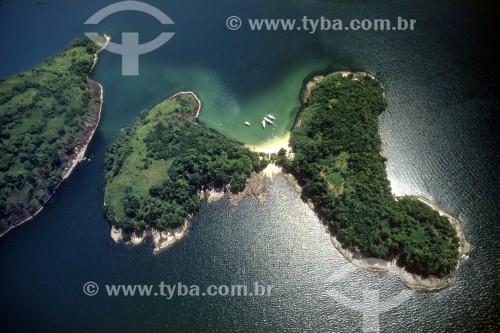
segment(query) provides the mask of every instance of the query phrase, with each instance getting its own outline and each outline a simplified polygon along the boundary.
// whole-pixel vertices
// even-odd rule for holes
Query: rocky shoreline
[[[258,172],[260,173],[253,172],[251,176],[247,181],[245,189],[242,192],[235,194],[229,191],[227,192],[229,201],[232,206],[237,206],[241,200],[243,200],[247,195],[257,200],[258,202],[263,203],[266,199],[268,194],[266,180],[266,176],[264,172]]]
[[[394,268],[398,268],[400,277],[403,283],[410,288],[415,289],[419,289],[427,291],[438,291],[451,286],[455,283],[458,277],[458,270],[462,256],[468,253],[460,251],[460,257],[457,263],[455,270],[448,275],[442,278],[439,278],[432,276],[424,278],[424,277],[408,272],[404,267],[402,268],[398,266],[396,260],[388,261],[383,259],[364,257],[347,249],[339,242],[335,236],[330,237],[332,245],[343,255],[346,260],[357,266],[370,271],[389,271]],[[466,240],[461,238],[461,241]]]
[[[202,105],[201,101],[196,94],[192,91],[182,91],[175,94],[168,98],[166,100],[175,98],[179,96],[186,95],[191,95],[194,97],[198,104],[194,117],[196,119],[198,118],[201,110]]]
[[[369,257],[365,257],[344,247],[334,235],[330,236],[331,243],[344,257],[348,261],[357,266],[364,269],[377,272],[384,271],[389,271],[394,268],[398,268],[400,277],[404,284],[410,288],[428,291],[438,291],[453,285],[456,281],[458,277],[458,271],[461,259],[465,255],[470,251],[470,245],[465,238],[461,225],[457,218],[448,213],[427,198],[420,196],[408,196],[419,200],[428,205],[442,216],[446,216],[455,229],[460,242],[459,253],[459,259],[457,263],[456,269],[447,276],[443,278],[439,278],[431,276],[426,278],[413,274],[398,266],[396,259],[389,261],[382,259]],[[298,193],[302,193],[302,189],[293,175],[283,172],[280,167],[276,167],[273,173],[281,174],[289,186]],[[309,200],[305,201],[311,210],[315,212],[314,204]],[[328,232],[328,225],[325,226]]]
[[[181,239],[188,233],[190,217],[186,219],[183,225],[177,228],[172,228],[164,230],[149,229],[141,232],[130,232],[119,229],[114,226],[111,229],[111,237],[116,244],[121,242],[128,243],[135,245],[140,245],[146,238],[151,237],[154,244],[154,254],[169,247],[176,242]]]
[[[89,73],[87,81],[87,88],[89,91],[91,96],[88,107],[89,111],[89,115],[84,119],[85,129],[76,141],[75,147],[72,154],[69,158],[66,168],[62,170],[61,178],[55,187],[54,192],[59,188],[63,181],[67,179],[80,161],[84,159],[87,148],[91,141],[98,126],[101,117],[103,101],[103,88],[101,84],[90,79],[90,76],[97,62],[99,54],[105,49],[110,40],[108,36],[103,37],[104,41],[101,47],[94,55],[94,62]],[[43,210],[44,206],[50,199],[52,195],[46,198],[34,214],[32,214],[12,225],[0,234],[0,237],[4,236],[5,234],[29,221],[39,214]]]
[[[206,199],[209,204],[220,200],[226,196],[232,206],[237,206],[247,195],[262,203],[265,201],[268,195],[267,183],[266,179],[276,173],[276,166],[270,164],[262,171],[258,173],[253,172],[251,176],[247,181],[245,189],[241,192],[236,194],[230,192],[229,188],[208,189],[204,191],[199,192],[200,199]],[[150,229],[140,232],[130,232],[119,229],[114,226],[111,227],[110,236],[116,244],[122,242],[137,245],[141,244],[147,237],[152,237],[154,245],[154,254],[169,247],[173,244],[181,239],[187,234],[192,216],[191,214],[181,227],[161,231],[154,229]]]
[[[438,291],[453,285],[456,281],[458,276],[458,271],[461,258],[470,251],[470,245],[465,238],[461,225],[457,218],[448,213],[427,198],[420,196],[409,196],[419,200],[428,205],[442,216],[446,216],[455,229],[460,242],[459,254],[460,258],[454,271],[444,278],[430,277],[425,278],[409,272],[397,265],[396,259],[389,261],[377,258],[365,257],[346,248],[339,242],[335,236],[330,237],[332,245],[343,255],[345,259],[357,266],[370,271],[388,271],[394,268],[398,268],[400,277],[403,283],[409,287],[415,289],[419,289],[427,291]],[[226,192],[231,205],[236,206],[244,197],[249,196],[262,203],[266,200],[268,194],[266,178],[271,178],[277,174],[283,176],[289,187],[297,192],[302,194],[302,188],[298,183],[296,178],[291,174],[283,172],[282,168],[273,164],[269,164],[261,173],[254,173],[248,181],[245,190],[238,194],[232,194],[224,189],[213,189],[200,194],[202,198],[207,198],[209,203],[215,202],[223,198]],[[315,211],[315,207],[311,201],[307,199],[306,203],[311,210]]]
[[[413,289],[419,289],[427,291],[438,291],[451,286],[455,283],[458,277],[458,268],[461,260],[459,259],[455,270],[447,276],[440,278],[431,276],[426,278],[409,272],[403,268],[397,266],[396,260],[389,261],[381,259],[364,257],[347,249],[337,240],[335,236],[331,236],[332,245],[344,256],[344,258],[353,264],[364,269],[372,271],[388,271],[396,267],[399,269],[399,275],[403,283],[407,286]]]

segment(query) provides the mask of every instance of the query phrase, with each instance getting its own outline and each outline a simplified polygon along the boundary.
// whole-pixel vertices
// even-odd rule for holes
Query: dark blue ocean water
[[[408,301],[380,315],[380,332],[493,332],[499,330],[498,281],[499,234],[499,71],[497,45],[499,2],[488,1],[260,1],[148,1],[169,15],[177,23],[165,30],[177,33],[163,48],[141,57],[139,77],[122,77],[120,56],[104,52],[92,77],[104,85],[105,95],[103,118],[87,153],[90,161],[82,162],[57,192],[39,216],[0,239],[0,331],[52,331],[267,332],[360,332],[363,320],[361,312],[351,310],[330,294],[334,290],[352,299],[362,301],[362,290],[378,290],[383,301],[405,290],[396,273],[371,273],[351,266],[335,249],[315,216],[279,175],[269,181],[271,196],[263,206],[247,198],[235,209],[224,200],[201,208],[185,238],[166,251],[153,255],[151,243],[136,247],[112,243],[103,211],[103,155],[112,138],[145,108],[149,108],[180,89],[194,89],[203,99],[202,121],[232,137],[238,137],[238,130],[217,127],[221,119],[230,121],[261,106],[268,101],[293,116],[301,81],[310,71],[332,69],[362,69],[376,76],[385,86],[389,108],[380,116],[383,147],[393,191],[397,194],[423,194],[460,218],[473,252],[462,263],[456,285],[438,293],[415,292]],[[64,1],[4,0],[0,2],[0,77],[29,68],[66,47],[72,39],[88,30],[82,23],[99,9],[114,1]],[[232,14],[247,18],[295,18],[323,16],[333,18],[412,18],[418,21],[414,32],[323,32],[319,33],[227,31],[224,20]],[[159,297],[107,297],[102,289],[104,284],[158,284],[162,281],[172,284],[264,284],[275,285],[271,297],[175,297],[170,300]],[[139,31],[142,43],[152,39],[165,28],[141,13],[122,13],[105,19],[97,29],[111,33],[118,43],[122,31]],[[101,284],[101,292],[92,298],[84,295],[81,288],[87,280]]]

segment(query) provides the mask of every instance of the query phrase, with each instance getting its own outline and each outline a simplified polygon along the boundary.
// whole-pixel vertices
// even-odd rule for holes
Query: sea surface
[[[75,38],[87,31],[108,31],[119,44],[122,32],[139,32],[141,44],[155,38],[161,32],[175,32],[175,36],[159,50],[140,56],[140,76],[122,77],[120,55],[103,52],[91,78],[104,85],[104,107],[101,122],[87,153],[89,160],[81,163],[57,191],[40,215],[0,239],[0,332],[81,332],[137,331],[152,332],[360,332],[378,328],[380,332],[495,332],[500,330],[499,283],[498,273],[500,205],[499,149],[500,75],[497,46],[499,33],[500,3],[493,1],[322,1],[300,0],[206,1],[196,0],[146,1],[166,13],[176,24],[164,26],[144,13],[122,12],[104,19],[97,27],[82,24],[95,12],[114,1],[60,0],[4,0],[0,2],[0,78],[29,68],[63,49]],[[270,195],[264,205],[246,197],[238,207],[231,207],[225,199],[211,204],[205,203],[193,220],[187,236],[167,250],[154,255],[150,241],[140,246],[113,243],[109,235],[110,227],[103,213],[103,162],[105,151],[115,136],[140,113],[180,90],[194,90],[203,102],[201,122],[241,143],[259,144],[287,133],[300,106],[298,97],[303,81],[309,74],[333,70],[363,70],[377,77],[384,86],[389,107],[380,115],[380,129],[389,178],[395,195],[418,194],[428,197],[459,218],[473,250],[462,261],[456,285],[436,293],[412,292],[401,283],[396,271],[375,274],[352,266],[333,247],[321,223],[279,174],[269,180]],[[345,19],[404,18],[417,20],[415,31],[325,31],[312,34],[305,31],[251,31],[247,25],[234,32],[226,28],[226,18],[234,14],[243,18],[318,18]],[[270,297],[174,297],[106,296],[105,284],[161,284],[199,285],[203,289],[210,285],[258,284],[274,286]],[[95,296],[86,296],[81,288],[88,280],[98,283],[101,291]],[[276,125],[261,129],[260,119],[270,111],[277,117]]]

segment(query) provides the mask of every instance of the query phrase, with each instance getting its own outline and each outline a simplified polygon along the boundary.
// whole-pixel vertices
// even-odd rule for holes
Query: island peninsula
[[[103,89],[101,85],[89,78],[100,53],[110,39],[106,36],[97,36],[98,45],[87,38],[75,39],[68,49],[33,68],[0,80],[0,134],[1,138],[0,153],[0,236],[29,220],[39,213],[58,187],[70,174],[80,160],[82,160],[99,122],[102,108]]]
[[[193,92],[182,92],[174,95],[148,111],[143,111],[133,124],[119,134],[108,150],[105,162],[105,198],[104,209],[109,220],[113,223],[112,236],[116,241],[123,240],[138,244],[148,235],[152,235],[156,251],[165,248],[184,236],[187,230],[190,217],[199,209],[201,197],[208,191],[215,188],[225,188],[234,194],[244,190],[249,178],[266,167],[268,162],[265,158],[197,122],[197,118],[201,108],[201,102]]]
[[[275,165],[268,165],[269,154],[253,152],[196,122],[202,104],[193,92],[185,92],[176,94],[149,111],[144,111],[134,123],[120,134],[110,148],[106,158],[105,181],[105,211],[113,224],[112,235],[115,240],[129,240],[133,243],[139,243],[148,235],[152,236],[157,250],[167,247],[183,236],[187,230],[190,216],[198,210],[203,192],[225,187],[229,192],[262,197],[266,187],[252,181],[261,170],[275,170],[277,165],[297,181],[304,199],[316,212],[332,235],[332,242],[347,259],[362,267],[374,270],[387,270],[396,265],[401,266],[401,277],[408,286],[430,290],[441,289],[454,283],[460,258],[469,248],[458,221],[424,198],[402,197],[397,198],[392,195],[385,168],[386,159],[381,154],[381,140],[378,130],[378,116],[386,107],[383,89],[378,81],[363,73],[335,73],[322,77],[316,77],[305,85],[301,94],[303,107],[298,115],[290,135],[289,153],[284,148],[269,158]]]

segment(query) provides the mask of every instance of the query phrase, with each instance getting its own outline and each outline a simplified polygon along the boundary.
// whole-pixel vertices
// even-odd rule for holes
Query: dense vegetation
[[[88,78],[98,46],[86,38],[74,41],[69,48],[60,54],[46,60],[42,64],[23,72],[0,80],[0,233],[37,211],[59,184],[63,171],[67,166],[79,139],[85,130],[86,117],[89,112],[90,96]]]
[[[199,190],[230,185],[231,192],[239,192],[245,187],[246,181],[253,171],[259,171],[268,163],[265,159],[222,136],[195,122],[194,113],[198,103],[190,93],[164,101],[149,111],[143,111],[140,116],[132,125],[117,136],[107,153],[105,163],[105,208],[108,217],[116,227],[130,230],[139,231],[152,227],[159,230],[181,226],[187,217],[199,208],[200,202],[198,194]]]
[[[385,107],[382,89],[377,81],[368,77],[344,77],[340,74],[331,74],[316,85],[312,90],[297,126],[291,133],[291,145],[295,155],[292,161],[287,160],[282,151],[277,159],[302,182],[304,194],[312,200],[319,214],[329,225],[332,232],[348,248],[362,255],[386,259],[398,258],[398,263],[410,271],[425,276],[429,275],[443,277],[455,268],[458,258],[458,239],[452,226],[447,219],[418,200],[407,198],[396,200],[392,195],[385,168],[385,159],[381,154],[381,141],[378,131],[378,116]]]

